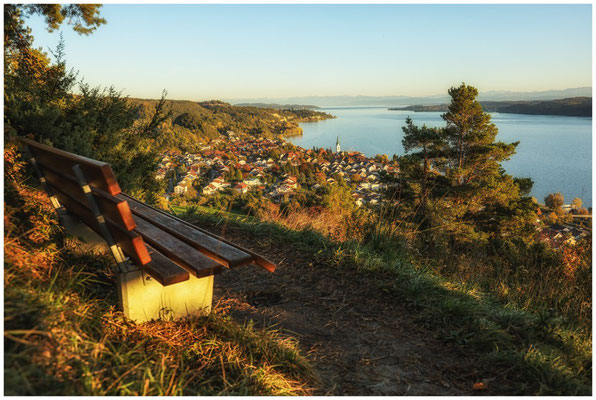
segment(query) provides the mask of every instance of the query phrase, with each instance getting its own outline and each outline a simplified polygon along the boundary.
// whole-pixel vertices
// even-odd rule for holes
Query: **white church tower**
[[[339,137],[337,137],[336,146],[336,153],[338,153],[342,150],[340,150],[340,146]]]

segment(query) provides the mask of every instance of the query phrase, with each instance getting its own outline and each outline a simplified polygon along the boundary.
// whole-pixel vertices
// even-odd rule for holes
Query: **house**
[[[187,193],[189,187],[181,185],[178,185],[174,187],[174,193],[177,194],[182,194]]]
[[[246,179],[243,181],[246,185],[251,186],[257,186],[261,184],[261,182],[259,178],[257,177],[253,177],[255,178]]]
[[[289,177],[285,179],[282,184],[292,189],[297,189],[298,186],[296,177]]]
[[[209,183],[202,191],[203,195],[209,195],[213,194],[217,192],[217,188],[214,185],[210,184]]]
[[[284,184],[277,188],[277,193],[279,194],[283,194],[291,192],[293,188],[286,184]]]
[[[242,194],[246,193],[248,190],[248,185],[242,181],[234,186],[234,190],[239,193]]]

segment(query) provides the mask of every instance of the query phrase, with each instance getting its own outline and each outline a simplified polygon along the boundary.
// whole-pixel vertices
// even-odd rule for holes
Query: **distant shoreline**
[[[585,117],[592,117],[592,97],[575,97],[563,99],[542,101],[480,101],[485,112],[493,112],[528,115],[545,115],[562,116]],[[396,111],[401,111],[405,110],[419,112],[446,112],[448,109],[448,104],[440,104],[436,105],[416,105],[401,107],[391,107],[387,110]]]

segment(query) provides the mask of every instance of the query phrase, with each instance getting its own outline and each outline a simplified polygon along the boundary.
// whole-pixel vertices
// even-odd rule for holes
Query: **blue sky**
[[[592,5],[208,5],[110,5],[102,7],[102,14],[108,23],[89,36],[79,36],[69,27],[63,26],[68,66],[74,68],[89,84],[114,87],[133,97],[157,98],[165,88],[171,99],[217,99],[327,95],[405,95],[420,96],[446,93],[447,89],[463,81],[478,87],[480,91],[497,90],[530,91],[592,86]],[[58,41],[58,32],[48,33],[39,17],[31,17],[28,22],[36,39],[35,44],[43,49],[54,48]]]

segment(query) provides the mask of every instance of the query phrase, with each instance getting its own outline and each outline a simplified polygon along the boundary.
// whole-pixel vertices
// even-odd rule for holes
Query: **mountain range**
[[[416,96],[349,96],[345,95],[341,96],[310,96],[275,98],[247,98],[225,99],[232,104],[274,103],[279,104],[307,104],[322,107],[348,107],[367,106],[390,107],[417,105],[431,105],[449,103],[450,97],[446,95]],[[494,91],[480,92],[478,98],[481,101],[520,101],[543,100],[550,100],[575,97],[592,97],[592,87],[580,87],[557,90],[551,90],[528,92],[500,91]]]

